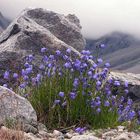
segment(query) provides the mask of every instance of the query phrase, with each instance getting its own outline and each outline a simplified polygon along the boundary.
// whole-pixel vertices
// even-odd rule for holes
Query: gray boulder
[[[48,48],[49,52],[53,53],[58,49],[62,51],[66,50],[66,49],[70,48],[74,54],[81,54],[76,50],[80,50],[84,48],[84,44],[85,42],[83,37],[80,31],[81,28],[77,17],[73,15],[64,16],[56,13],[39,8],[35,9],[27,9],[22,12],[8,27],[0,36],[0,74],[7,68],[11,69],[16,66],[18,67],[17,65],[21,64],[23,58],[29,54],[34,54],[39,57],[40,48],[44,47]]]
[[[0,85],[0,124],[3,125],[7,125],[12,127],[16,125],[21,125],[22,129],[26,132],[31,132],[36,133],[37,131],[37,116],[35,111],[31,105],[28,100],[16,94],[12,91],[4,87],[1,87]],[[13,126],[12,125],[13,123]]]
[[[79,19],[74,15],[68,14],[70,15],[65,16],[54,12],[45,10],[40,8],[36,9],[29,10],[27,11],[26,16],[33,20],[38,24],[49,30],[50,32],[60,40],[61,40],[67,44],[73,47],[77,50],[79,51],[85,48],[85,40],[82,35],[81,32],[81,27]]]

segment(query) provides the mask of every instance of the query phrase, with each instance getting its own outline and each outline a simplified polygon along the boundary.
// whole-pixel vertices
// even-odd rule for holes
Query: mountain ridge
[[[111,68],[114,70],[120,70],[126,72],[130,72],[139,73],[140,69],[140,40],[132,35],[126,33],[118,32],[113,32],[109,34],[103,36],[98,39],[89,39],[85,40],[87,41],[86,49],[90,50],[94,56],[96,52],[96,50],[95,52],[97,46],[98,46],[101,44],[105,44],[106,46],[106,48],[101,50],[100,49],[99,56],[103,57],[105,61],[109,61],[111,64]]]

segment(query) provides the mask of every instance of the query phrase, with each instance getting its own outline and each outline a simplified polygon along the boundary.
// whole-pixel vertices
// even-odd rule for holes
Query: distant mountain
[[[10,21],[3,16],[1,12],[0,13],[0,33],[5,29],[7,29],[5,28],[9,25]]]
[[[0,26],[0,32],[1,34],[3,30]]]
[[[105,44],[106,46],[106,48],[100,50],[99,55],[105,60],[110,62],[113,70],[120,70],[129,72],[140,73],[140,40],[131,35],[119,32],[114,32],[110,34],[108,34],[100,38],[95,40],[89,39],[87,39],[86,49],[90,50],[94,55],[97,53],[96,51],[100,43],[101,44]]]

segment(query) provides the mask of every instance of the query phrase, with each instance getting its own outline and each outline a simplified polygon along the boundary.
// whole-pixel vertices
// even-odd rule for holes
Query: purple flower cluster
[[[10,73],[8,70],[4,72],[3,77],[4,81],[8,81],[10,77],[16,80],[19,88],[23,89],[27,89],[31,88],[32,90],[41,87],[41,85],[47,86],[46,91],[43,89],[40,90],[48,93],[44,93],[44,99],[49,98],[50,101],[45,102],[46,104],[49,102],[49,107],[55,107],[66,111],[63,112],[68,112],[72,114],[72,111],[68,111],[68,109],[75,109],[77,104],[79,103],[78,109],[76,109],[78,115],[80,109],[85,108],[91,113],[93,117],[96,115],[101,115],[105,112],[106,113],[114,113],[116,110],[119,116],[118,121],[124,121],[133,120],[140,112],[136,111],[132,108],[133,103],[131,99],[127,98],[128,91],[128,84],[127,80],[124,84],[124,95],[119,95],[118,92],[113,93],[112,87],[116,89],[121,86],[121,82],[117,80],[113,80],[112,78],[108,79],[109,70],[110,64],[108,62],[104,64],[104,68],[100,69],[99,66],[105,62],[101,58],[97,58],[97,63],[91,63],[91,61],[94,61],[94,58],[89,51],[85,50],[81,51],[81,56],[74,57],[71,49],[67,49],[64,53],[57,49],[55,53],[48,55],[47,49],[43,47],[40,52],[42,57],[38,66],[33,63],[35,56],[31,55],[27,56],[26,60],[22,68],[21,67],[21,72],[16,72]],[[82,134],[86,129],[79,127],[74,130],[78,133]],[[11,88],[6,82],[2,86]],[[105,44],[101,44],[99,48],[105,48]],[[26,92],[25,95],[29,95]],[[78,119],[81,117],[80,115]]]

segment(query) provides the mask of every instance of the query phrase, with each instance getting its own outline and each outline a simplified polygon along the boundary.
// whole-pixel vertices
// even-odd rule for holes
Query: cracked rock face
[[[79,19],[74,15],[70,15],[66,16],[50,11],[39,8],[35,9],[27,9],[22,12],[8,27],[0,36],[0,58],[1,56],[0,63],[0,75],[6,68],[11,68],[10,66],[14,64],[19,63],[23,58],[29,54],[33,54],[38,55],[40,51],[41,48],[44,47],[48,48],[49,52],[53,53],[57,50],[59,50],[63,51],[69,48],[71,49],[73,53],[80,54],[78,51],[82,50],[85,46],[85,41],[81,33],[81,27],[79,21]]]
[[[85,41],[81,33],[81,28],[79,19],[74,15],[68,14],[70,15],[65,16],[60,14],[55,13],[55,12],[44,10],[40,8],[41,9],[35,9],[27,11],[27,16],[31,19],[32,19],[37,23],[47,29],[54,35],[59,39],[66,43],[67,44],[73,47],[78,51],[84,49],[85,45]]]
[[[19,47],[20,43],[22,37],[23,38],[25,43],[28,43],[27,41],[31,42],[28,46],[27,45],[26,46],[30,51],[31,49],[30,47],[38,48],[43,47],[52,47],[56,49],[59,49],[59,47],[67,48],[71,47],[74,48],[79,51],[84,49],[85,45],[85,41],[81,33],[81,28],[79,20],[75,15],[70,15],[66,16],[50,11],[45,10],[40,8],[37,9],[27,9],[22,12],[11,24],[8,28],[0,37],[0,47],[3,48],[2,46],[5,45],[7,46],[4,48],[10,47],[7,45],[11,45],[8,43],[12,42],[13,43],[12,47],[13,50],[22,49],[27,49],[22,47],[22,48]],[[56,44],[57,45],[59,46],[57,48]],[[29,46],[31,44],[33,46]]]

